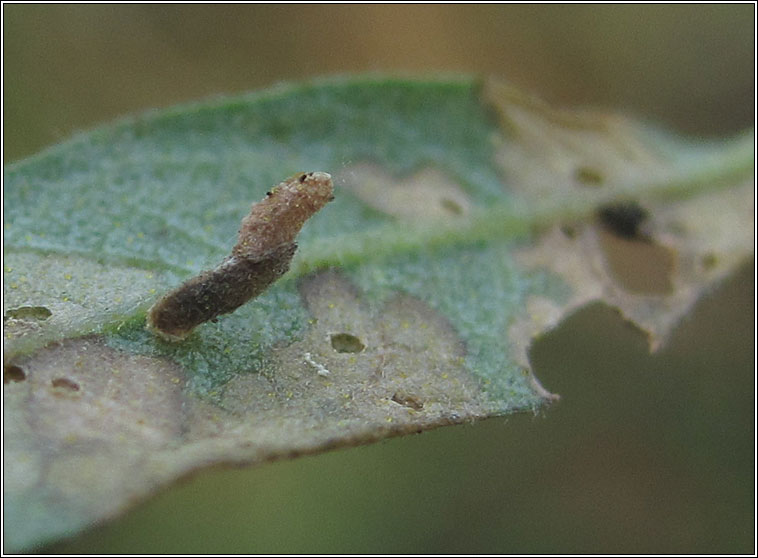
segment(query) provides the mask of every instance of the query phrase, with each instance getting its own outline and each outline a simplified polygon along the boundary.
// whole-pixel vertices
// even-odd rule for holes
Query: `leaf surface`
[[[555,110],[498,82],[355,78],[280,88],[244,97],[151,113],[87,133],[5,169],[4,347],[5,535],[10,549],[28,548],[112,517],[163,485],[204,466],[222,463],[254,463],[524,410],[535,411],[555,397],[539,385],[529,369],[528,349],[533,339],[589,300],[602,300],[617,307],[648,334],[655,349],[705,290],[752,254],[752,134],[709,145],[683,140],[620,117]],[[145,313],[158,296],[187,278],[220,262],[230,252],[241,219],[272,185],[299,171],[328,171],[335,177],[335,200],[305,224],[290,272],[261,296],[232,313],[200,326],[182,343],[168,343],[145,330]],[[662,253],[664,273],[651,288],[614,259],[619,250]]]

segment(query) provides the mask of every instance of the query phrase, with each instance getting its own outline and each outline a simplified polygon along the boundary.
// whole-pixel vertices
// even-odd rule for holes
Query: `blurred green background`
[[[754,553],[754,336],[755,332],[753,261],[701,303],[660,354],[648,355],[644,337],[604,305],[595,305],[580,311],[534,345],[532,359],[537,376],[563,400],[538,416],[519,415],[251,469],[206,471],[166,491],[112,523],[44,550],[63,553],[234,553],[586,553],[601,552]],[[500,76],[559,105],[600,105],[657,121],[683,133],[711,137],[731,134],[751,126],[754,120],[754,5],[739,5],[487,6],[147,5],[4,5],[4,22],[4,162],[15,161],[82,130],[124,114],[326,74],[386,71],[405,74],[472,73]]]

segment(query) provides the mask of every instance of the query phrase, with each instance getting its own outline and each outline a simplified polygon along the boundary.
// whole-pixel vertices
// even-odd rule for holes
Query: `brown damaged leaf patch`
[[[670,161],[659,150],[655,149],[639,124],[620,115],[595,111],[566,110],[552,107],[540,99],[526,94],[499,80],[491,79],[486,82],[483,91],[484,101],[495,109],[505,136],[496,145],[496,162],[503,171],[507,187],[524,199],[538,204],[544,202],[608,199],[615,192],[622,191],[625,186],[641,180],[651,182],[663,179],[671,173]]]
[[[672,330],[701,296],[732,273],[753,254],[753,230],[743,224],[754,221],[751,183],[730,190],[704,195],[695,199],[658,205],[652,212],[646,227],[649,242],[630,241],[611,234],[598,225],[582,225],[571,229],[570,234],[557,225],[547,232],[534,246],[522,249],[517,255],[518,261],[528,268],[548,269],[565,279],[574,292],[563,305],[542,297],[529,297],[526,310],[510,329],[510,338],[521,363],[528,362],[524,346],[529,340],[554,327],[570,312],[592,301],[601,301],[620,310],[625,317],[646,333],[653,352],[662,347]]]
[[[365,162],[349,166],[342,170],[334,181],[349,190],[365,203],[375,209],[403,220],[412,221],[420,219],[435,219],[448,218],[468,214],[471,210],[471,203],[467,194],[446,174],[435,168],[423,169],[407,177],[399,178],[394,177],[381,167],[372,163]]]
[[[516,257],[525,268],[549,270],[563,278],[573,291],[567,300],[558,301],[538,295],[529,296],[523,312],[509,329],[510,344],[518,362],[528,368],[528,349],[532,339],[555,326],[572,311],[594,300],[616,307],[629,320],[647,334],[651,349],[657,350],[698,299],[753,254],[753,229],[745,224],[754,223],[752,184],[738,185],[672,203],[656,197],[648,185],[675,182],[682,168],[664,134],[622,116],[604,112],[557,109],[494,78],[484,84],[483,99],[497,114],[503,135],[495,137],[495,161],[504,176],[504,185],[527,210],[561,210],[567,223],[549,222],[550,227],[533,245],[524,247]],[[593,207],[597,223],[586,224]]]
[[[116,515],[160,486],[205,466],[224,463],[255,463],[347,445],[365,443],[389,436],[484,418],[493,412],[477,381],[464,366],[465,347],[447,320],[421,301],[401,294],[374,309],[365,303],[361,293],[340,273],[328,271],[302,279],[299,289],[313,320],[302,340],[273,349],[265,367],[237,376],[225,386],[217,404],[193,398],[183,390],[185,379],[177,366],[165,360],[128,354],[107,346],[97,337],[66,340],[4,365],[5,448],[14,458],[5,462],[7,494],[17,505],[46,510],[51,525],[60,524],[63,533]],[[339,334],[361,350],[341,351],[331,341]]]
[[[176,366],[164,361],[124,353],[105,346],[99,338],[82,338],[48,346],[30,356],[5,365],[6,379],[10,370],[13,381],[4,384],[5,449],[13,458],[4,460],[7,497],[43,507],[51,516],[51,523],[91,521],[112,516],[134,497],[148,493],[153,475],[143,470],[149,455],[173,444],[182,434],[182,375]],[[61,504],[69,511],[65,518],[55,517]]]
[[[267,449],[262,454],[275,455],[278,451],[303,452],[347,443],[366,442],[391,434],[416,431],[442,425],[484,418],[488,411],[487,402],[477,382],[463,366],[464,346],[447,320],[421,301],[405,295],[396,296],[374,311],[366,305],[354,285],[338,272],[327,271],[305,278],[300,284],[300,292],[313,317],[309,329],[301,341],[273,350],[271,372],[253,373],[236,377],[226,386],[221,405],[230,416],[237,417],[230,429]],[[331,341],[335,334],[349,335],[360,341],[364,348],[357,352],[342,352],[335,349]],[[228,429],[217,422],[219,432]]]

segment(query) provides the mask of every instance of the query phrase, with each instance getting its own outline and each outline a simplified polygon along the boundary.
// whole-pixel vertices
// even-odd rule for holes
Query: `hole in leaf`
[[[644,239],[644,235],[640,233],[640,226],[648,216],[647,211],[635,202],[620,202],[601,207],[598,211],[598,218],[607,230],[623,238],[632,239]]]
[[[423,409],[423,403],[415,396],[407,394],[401,392],[397,392],[392,396],[391,400],[396,403],[411,408],[415,410],[419,410]]]
[[[26,374],[23,369],[15,365],[6,365],[4,368],[4,385],[13,382],[23,382],[26,378]]]
[[[61,388],[70,391],[80,391],[80,386],[75,382],[66,378],[57,378],[52,380],[52,386],[55,388]]]
[[[599,230],[600,244],[610,271],[614,279],[620,287],[629,292],[654,295],[670,294],[673,289],[671,278],[671,274],[674,268],[674,256],[670,249],[651,242],[635,240],[620,237],[604,230]]]
[[[602,186],[604,182],[603,174],[598,170],[591,167],[584,166],[582,167],[578,167],[575,172],[575,177],[578,182],[585,186],[596,187]]]
[[[331,334],[331,343],[334,350],[341,353],[358,353],[364,350],[365,346],[357,336],[346,333]]]
[[[447,198],[442,198],[440,201],[440,206],[448,212],[454,215],[459,215],[463,214],[463,209],[461,205],[455,201],[451,199]]]
[[[48,319],[53,313],[47,308],[43,306],[21,306],[21,307],[10,309],[5,313],[4,318],[7,319],[11,318],[21,320],[28,320],[43,321]]]

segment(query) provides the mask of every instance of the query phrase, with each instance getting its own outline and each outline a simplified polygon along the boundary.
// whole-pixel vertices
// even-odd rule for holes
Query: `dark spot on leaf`
[[[77,383],[69,379],[65,378],[56,378],[51,381],[53,388],[61,388],[70,391],[79,391],[81,387]]]
[[[713,268],[717,263],[717,258],[715,254],[711,252],[702,255],[701,263],[704,269],[709,270]]]
[[[455,201],[448,198],[443,198],[440,200],[440,204],[445,210],[454,215],[460,215],[463,213],[463,209],[460,204]]]
[[[331,343],[334,350],[341,353],[358,353],[364,350],[365,346],[357,336],[346,333],[331,334]]]
[[[4,318],[6,320],[10,318],[21,320],[34,321],[43,321],[48,319],[53,313],[47,308],[43,306],[23,306],[14,309],[10,309],[5,313]]]
[[[4,368],[4,385],[13,382],[23,382],[26,378],[26,374],[23,369],[15,365],[6,365]]]
[[[582,167],[578,167],[575,172],[575,177],[578,182],[585,186],[594,187],[602,186],[604,182],[604,177],[600,171],[591,167],[584,166]]]
[[[640,226],[648,216],[647,211],[634,201],[609,204],[602,207],[598,210],[597,214],[600,221],[609,231],[620,237],[630,239],[644,239],[640,232]]]
[[[423,403],[416,397],[412,395],[400,392],[396,392],[391,399],[394,402],[407,407],[411,408],[415,410],[419,410],[423,409]]]
[[[560,227],[561,232],[568,238],[572,239],[576,237],[577,232],[575,226],[565,224]]]

